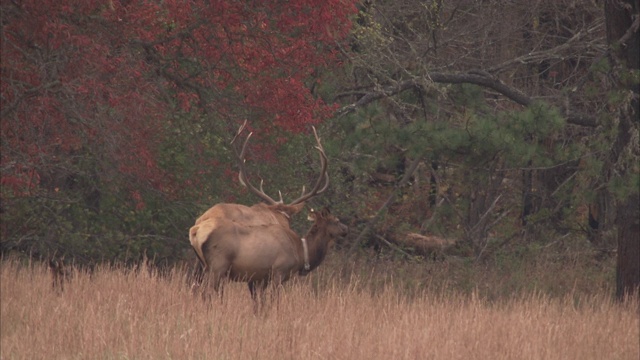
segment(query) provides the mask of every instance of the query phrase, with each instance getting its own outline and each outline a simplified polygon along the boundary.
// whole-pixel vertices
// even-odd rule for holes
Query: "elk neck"
[[[304,237],[308,251],[308,258],[310,269],[306,270],[304,268],[304,260],[301,267],[306,272],[311,271],[320,265],[320,264],[324,259],[327,253],[330,239],[330,236],[322,231],[320,226],[316,223],[311,228]],[[304,250],[304,246],[301,246],[302,254],[301,258],[305,259]]]

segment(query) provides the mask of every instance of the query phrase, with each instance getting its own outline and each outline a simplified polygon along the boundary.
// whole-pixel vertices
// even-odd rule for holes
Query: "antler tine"
[[[320,176],[318,178],[314,186],[310,192],[305,194],[304,191],[304,186],[303,188],[303,192],[301,196],[288,205],[295,205],[306,201],[315,196],[322,194],[328,188],[329,184],[329,176],[327,170],[328,164],[328,160],[323,148],[315,127],[312,127],[313,131],[317,144],[315,147],[318,151],[320,156],[321,166]]]
[[[316,148],[319,148],[324,154],[324,150],[321,143],[320,139],[318,135],[315,127],[313,125],[312,128],[317,144]]]
[[[247,120],[245,120],[242,126],[241,126],[231,142],[232,147],[237,159],[239,170],[239,180],[242,185],[246,187],[252,192],[269,204],[274,205],[283,203],[282,200],[279,202],[273,199],[264,192],[263,187],[263,181],[261,180],[260,188],[259,190],[249,182],[245,165],[245,159],[244,159],[249,140],[253,133],[254,132],[250,132],[247,136],[242,146],[240,153],[238,153],[238,150],[234,143],[244,130],[247,124]]]
[[[233,144],[243,131],[245,128],[247,124],[247,120],[245,119],[244,123],[242,124],[236,133],[236,134],[233,139],[232,138],[231,144]]]

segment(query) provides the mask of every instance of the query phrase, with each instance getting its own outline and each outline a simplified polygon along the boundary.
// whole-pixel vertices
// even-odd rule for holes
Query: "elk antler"
[[[245,153],[249,140],[252,135],[252,131],[248,134],[239,153],[237,148],[234,144],[236,140],[246,128],[247,120],[245,120],[243,124],[239,129],[231,142],[239,167],[239,179],[240,183],[266,202],[271,205],[283,204],[282,196],[280,192],[280,200],[276,201],[265,193],[263,189],[263,180],[260,184],[260,189],[258,189],[249,182],[245,165]],[[329,187],[329,178],[327,170],[327,165],[328,161],[316,131],[315,127],[312,127],[317,144],[315,148],[319,151],[321,164],[321,170],[320,175],[313,188],[309,193],[305,193],[305,187],[303,187],[301,196],[288,205],[290,206],[302,203],[315,196],[323,193]]]
[[[302,195],[291,203],[288,205],[296,205],[306,201],[315,196],[322,194],[328,188],[329,184],[329,176],[327,171],[328,161],[320,140],[319,136],[317,134],[315,127],[312,126],[313,131],[317,144],[318,145],[314,147],[318,150],[320,157],[321,165],[321,169],[320,174],[313,188],[310,192],[305,194],[305,188],[303,185],[302,191]]]
[[[245,120],[243,124],[239,129],[233,139],[231,143],[238,163],[239,169],[239,180],[242,185],[246,187],[252,192],[265,201],[269,204],[272,205],[282,204],[283,203],[282,199],[279,201],[274,200],[264,192],[263,187],[263,181],[261,181],[260,190],[259,190],[249,182],[246,169],[244,165],[246,160],[244,158],[246,150],[249,140],[253,133],[251,132],[248,134],[242,146],[240,153],[238,153],[238,150],[234,144],[234,143],[244,130],[247,124],[247,120]]]

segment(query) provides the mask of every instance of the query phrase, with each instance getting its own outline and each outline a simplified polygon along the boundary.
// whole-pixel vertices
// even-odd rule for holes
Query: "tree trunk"
[[[632,185],[625,198],[617,197],[616,221],[618,246],[618,257],[616,271],[616,297],[622,301],[626,296],[636,294],[640,296],[640,197],[639,189]],[[614,71],[621,68],[620,72],[640,69],[640,37],[638,32],[639,16],[639,5],[637,0],[606,0],[605,5],[605,14],[607,34],[607,40],[611,51],[610,56]],[[607,181],[612,179],[615,168],[618,176],[624,179],[633,179],[633,168],[615,166],[622,160],[624,148],[632,147],[632,153],[637,150],[638,144],[632,144],[633,138],[632,133],[637,131],[639,118],[638,84],[626,80],[627,76],[618,76],[620,88],[633,90],[635,97],[626,104],[618,111],[619,117],[618,133],[610,153],[610,165],[605,167]]]
[[[629,197],[626,201],[620,201],[616,222],[618,230],[618,253],[616,273],[616,297],[620,300],[624,300],[626,297],[631,296],[635,293],[640,295],[640,220],[638,217],[638,194],[636,193],[633,197]]]

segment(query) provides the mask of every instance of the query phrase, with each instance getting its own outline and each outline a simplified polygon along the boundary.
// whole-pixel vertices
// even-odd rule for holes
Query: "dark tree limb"
[[[358,247],[365,236],[367,236],[386,209],[395,202],[397,196],[398,190],[406,185],[410,180],[422,159],[422,157],[418,156],[412,162],[398,183],[394,186],[394,190],[372,218],[369,221],[365,227],[353,242],[349,251],[349,253],[353,253]]]
[[[476,85],[496,91],[514,102],[523,106],[530,106],[535,100],[517,89],[505,84],[497,78],[486,72],[482,71],[473,71],[468,73],[430,73],[425,79],[414,79],[403,81],[379,90],[372,90],[368,92],[359,91],[358,93],[363,94],[357,101],[341,108],[337,113],[338,116],[343,116],[355,111],[359,108],[378,100],[396,95],[408,90],[423,90],[425,82],[443,83],[450,84],[471,84]],[[594,127],[598,125],[597,119],[589,114],[575,114],[567,115],[567,121],[572,124],[589,127]]]

